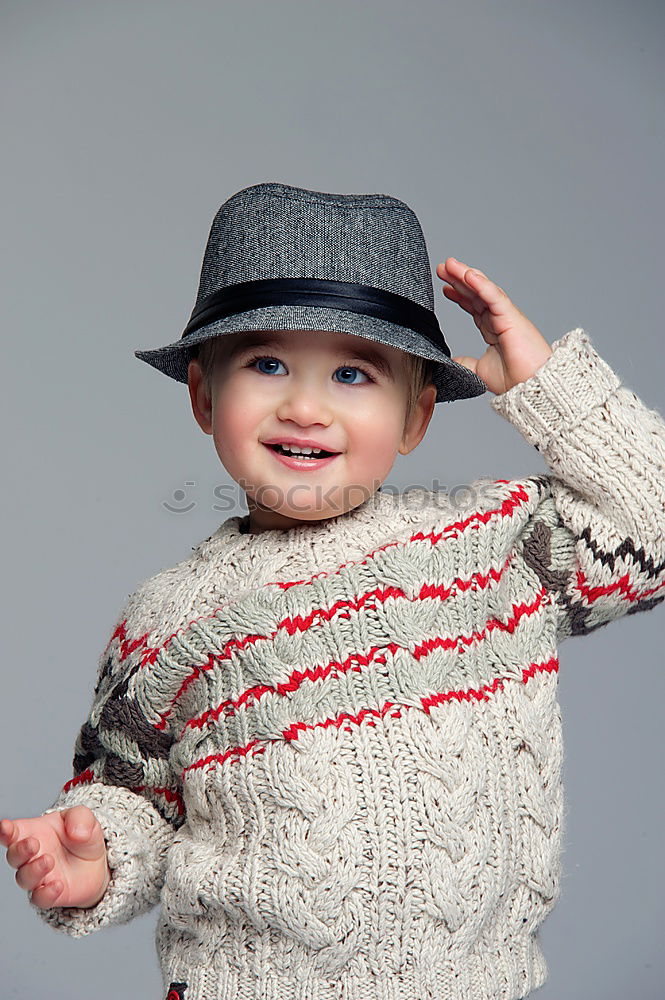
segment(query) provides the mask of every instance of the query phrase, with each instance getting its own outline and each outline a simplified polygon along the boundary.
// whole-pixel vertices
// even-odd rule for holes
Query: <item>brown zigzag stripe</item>
[[[608,624],[608,620],[598,622],[594,625],[586,624],[591,613],[591,609],[581,605],[575,605],[569,599],[562,595],[561,600],[570,629],[571,635],[576,636],[586,635]]]
[[[642,600],[635,605],[629,608],[625,614],[630,615],[643,611],[649,610],[665,601],[665,595],[661,596]]]
[[[665,569],[665,559],[656,564],[651,556],[647,557],[644,547],[636,547],[634,541],[630,536],[626,537],[613,552],[606,551],[596,542],[592,536],[590,527],[587,526],[578,537],[585,542],[595,558],[614,571],[616,559],[630,556],[646,576],[654,579],[660,576]]]
[[[128,676],[115,686],[101,711],[99,729],[88,720],[82,725],[77,738],[73,760],[74,778],[64,786],[64,791],[80,780],[101,781],[113,785],[123,786],[133,791],[144,788],[145,773],[144,764],[151,760],[167,760],[173,740],[170,735],[156,728],[146,720],[134,699],[127,696]],[[135,743],[144,762],[129,761],[115,753],[102,739],[102,733],[108,737],[117,732],[121,741],[129,738]],[[159,800],[160,790],[155,790],[158,796],[156,800],[151,796],[151,802],[165,820],[172,823],[178,820]],[[101,774],[95,774],[91,766],[97,762],[101,763]],[[176,796],[179,814],[184,813],[184,808]]]
[[[652,598],[653,591],[631,591],[628,573],[606,587],[585,587],[586,574],[578,572],[577,585],[580,595],[588,604],[577,603],[565,590],[571,578],[571,571],[556,570],[551,567],[552,557],[551,551],[552,529],[543,522],[537,522],[523,547],[523,556],[526,562],[536,573],[547,590],[556,594],[570,625],[571,634],[576,636],[585,635],[609,623],[610,619],[589,625],[588,620],[593,610],[592,605],[600,597],[613,591],[623,591],[625,598],[633,604],[625,613],[633,614],[650,609],[665,600],[665,594]],[[654,579],[661,576],[665,563],[654,564],[653,558],[646,558],[644,548],[636,548],[631,538],[627,538],[611,553],[603,550],[594,540],[588,527],[576,538],[583,541],[602,565],[608,566],[614,572],[618,557],[630,556],[646,576]],[[661,582],[656,589],[661,589],[665,584]]]
[[[172,744],[172,737],[167,733],[157,729],[147,721],[134,699],[127,697],[119,699],[109,699],[103,707],[100,717],[100,727],[113,731],[123,732],[136,742],[140,752],[144,756],[156,757],[164,759],[168,758],[169,750]]]
[[[134,699],[125,697],[124,693],[120,698],[110,698],[102,708],[99,727],[95,727],[87,719],[79,731],[73,763],[74,773],[81,773],[98,760],[104,761],[104,772],[109,782],[126,786],[140,784],[144,777],[143,764],[124,760],[107,747],[100,738],[100,730],[121,734],[122,739],[129,738],[135,742],[144,761],[152,760],[167,760],[173,741],[172,736],[156,728],[145,719]],[[127,688],[124,683],[117,688],[123,691]]]
[[[130,737],[137,744],[139,751],[144,758],[156,758],[167,759],[173,740],[170,735],[157,728],[146,719],[135,700],[127,695],[130,678],[139,671],[140,665],[136,663],[111,690],[100,712],[99,727],[110,732],[116,731]],[[76,769],[81,770],[100,757],[106,752],[98,737],[96,729],[87,720],[80,729],[78,740],[80,747],[74,759]]]
[[[112,655],[108,654],[99,673],[96,684],[94,688],[94,693],[95,697],[98,695],[107,677],[111,675],[114,660]]]
[[[617,557],[624,558],[630,555],[646,576],[650,578],[658,578],[665,569],[665,560],[655,563],[651,556],[647,556],[643,546],[636,547],[634,540],[628,535],[612,553],[604,549],[593,539],[591,526],[587,526],[580,534],[574,536],[577,541],[584,541],[594,557],[614,571]],[[549,482],[551,477],[543,475],[532,477],[532,481],[549,491]],[[536,523],[532,535],[544,528],[548,530],[542,523]],[[568,530],[559,516],[558,527]],[[549,562],[549,548],[548,551],[546,566]],[[634,608],[627,613],[633,613],[638,609]],[[545,544],[541,541],[541,545]]]
[[[570,626],[570,633],[574,636],[581,636],[586,635],[610,623],[614,618],[608,618],[589,625],[588,620],[593,611],[593,605],[576,603],[570,596],[563,592],[559,592],[558,599]],[[626,614],[634,614],[649,609],[665,600],[665,595],[659,597],[639,599],[628,597],[635,602],[626,610]],[[601,591],[601,587],[594,590]]]
[[[571,636],[581,636],[589,634],[609,624],[614,619],[610,618],[588,625],[588,619],[592,612],[592,608],[574,603],[567,595],[561,595],[560,602],[563,607],[570,626]],[[631,605],[626,611],[626,615],[634,614],[651,609],[665,600],[665,594],[661,596],[642,599]]]
[[[135,640],[128,640],[126,632],[127,618],[117,623],[102,654],[106,658],[101,670],[93,694],[98,694],[106,678],[111,676],[115,664],[124,662],[126,658],[138,649],[143,649],[146,645],[148,633],[143,634]],[[142,664],[140,661],[125,675],[127,680],[141,668]],[[119,640],[117,649],[109,651],[115,639]]]

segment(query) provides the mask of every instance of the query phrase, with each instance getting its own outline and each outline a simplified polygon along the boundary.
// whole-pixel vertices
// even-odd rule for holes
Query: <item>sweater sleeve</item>
[[[146,636],[127,635],[128,608],[138,600],[135,593],[126,606],[107,645],[100,658],[91,709],[76,738],[73,761],[73,777],[67,781],[53,803],[43,814],[83,804],[93,811],[104,832],[111,878],[103,898],[91,908],[32,906],[47,923],[73,937],[81,937],[108,925],[124,923],[152,908],[158,902],[165,875],[167,853],[176,832],[185,820],[179,776],[173,772],[168,757],[173,738],[160,724],[156,695],[149,683],[149,648],[146,655]]]
[[[665,423],[659,412],[649,409],[619,378],[595,350],[585,330],[576,328],[552,344],[553,353],[532,377],[490,400],[493,409],[512,423],[542,454],[552,474],[534,478],[542,489],[540,501],[525,527],[520,542],[522,556],[538,575],[557,612],[557,639],[586,634],[621,616],[651,609],[665,599]]]

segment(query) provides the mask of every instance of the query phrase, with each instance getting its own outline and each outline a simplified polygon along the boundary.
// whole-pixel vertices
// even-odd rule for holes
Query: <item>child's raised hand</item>
[[[452,359],[476,373],[494,394],[503,393],[513,386],[528,379],[552,354],[552,349],[541,333],[511,301],[504,290],[481,272],[470,268],[452,256],[437,266],[436,274],[448,284],[443,287],[443,294],[471,314],[488,347],[480,359],[458,355]]]
[[[79,805],[33,818],[0,819],[0,843],[7,848],[7,863],[18,870],[14,879],[20,887],[28,891],[31,902],[42,909],[57,906],[91,907],[102,898],[110,880],[105,841],[102,829],[93,812],[86,805]]]

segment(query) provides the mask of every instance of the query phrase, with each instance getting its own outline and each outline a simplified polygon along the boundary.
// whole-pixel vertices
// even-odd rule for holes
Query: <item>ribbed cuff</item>
[[[36,912],[50,925],[75,937],[87,935],[106,925],[123,923],[148,910],[158,901],[165,872],[166,854],[174,836],[174,828],[161,817],[149,801],[126,788],[97,782],[77,786],[60,794],[55,803],[42,814],[64,810],[80,804],[88,806],[99,821],[106,841],[111,880],[102,898],[92,907],[57,907],[43,908],[31,903]]]
[[[541,367],[528,379],[495,396],[490,401],[492,408],[515,426],[528,442],[546,453],[550,440],[563,433],[568,433],[581,423],[593,408],[603,403],[622,383],[612,369],[595,350],[586,332],[581,328],[575,328],[551,345],[553,353]]]

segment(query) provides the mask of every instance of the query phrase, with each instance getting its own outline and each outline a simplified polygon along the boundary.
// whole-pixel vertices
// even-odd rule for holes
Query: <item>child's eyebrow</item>
[[[394,379],[393,371],[388,360],[381,354],[370,347],[358,346],[347,348],[341,346],[336,350],[340,356],[366,361],[373,365],[385,376],[390,379]],[[268,333],[258,333],[238,341],[229,348],[227,359],[232,360],[239,355],[257,347],[271,347],[279,349],[284,347],[284,340]]]
[[[226,357],[231,360],[237,356],[256,347],[273,347],[277,348],[282,346],[282,342],[279,338],[267,334],[263,335],[258,333],[244,338],[237,341],[230,347],[226,353]]]

